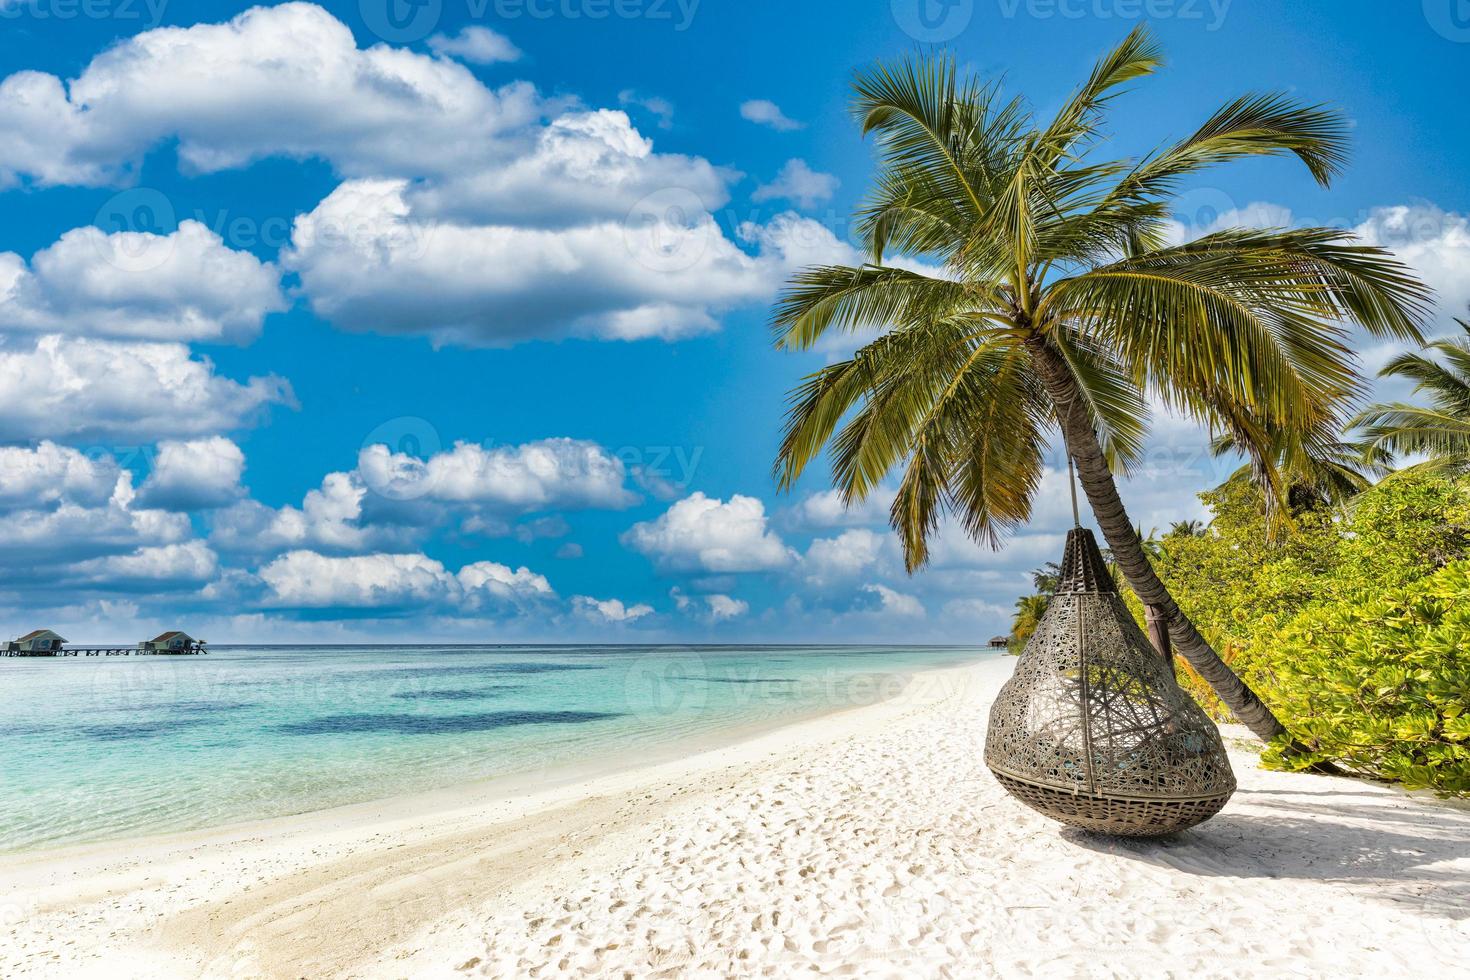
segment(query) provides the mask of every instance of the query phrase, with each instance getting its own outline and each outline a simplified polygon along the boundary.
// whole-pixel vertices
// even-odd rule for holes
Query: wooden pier
[[[184,651],[146,651],[134,646],[97,646],[95,647],[68,647],[58,650],[46,652],[20,652],[9,650],[0,650],[0,657],[13,658],[101,657],[126,656],[179,656],[206,655],[208,651],[201,647],[197,647]]]
[[[134,645],[72,645],[53,630],[34,630],[17,640],[0,642],[0,657],[103,657],[126,656],[178,656],[201,655],[207,653],[205,641],[196,639],[181,631],[169,631],[151,640],[146,640]]]
[[[101,646],[99,647],[70,647],[48,652],[18,652],[7,650],[0,650],[0,657],[13,658],[101,657],[126,656],[187,656],[208,654],[206,649],[196,648],[186,651],[145,651],[135,647]]]

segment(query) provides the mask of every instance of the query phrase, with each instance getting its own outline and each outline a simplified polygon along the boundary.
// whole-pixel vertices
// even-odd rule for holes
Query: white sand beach
[[[980,761],[987,707],[1015,662],[1008,658],[920,675],[894,700],[825,717],[677,760],[516,796],[493,784],[208,832],[0,858],[0,977],[450,977],[989,976],[1168,977],[1470,975],[1470,809],[1355,780],[1262,772],[1247,751],[1232,752],[1241,790],[1220,817],[1176,838],[1151,842],[1092,837],[1061,828],[1008,799]]]

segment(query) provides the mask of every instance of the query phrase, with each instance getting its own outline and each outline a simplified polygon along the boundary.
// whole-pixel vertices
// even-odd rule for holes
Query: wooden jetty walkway
[[[0,651],[0,657],[35,658],[141,656],[178,656],[207,655],[207,650],[195,649],[185,652],[163,651],[143,651],[134,646],[122,647],[112,646],[110,647],[71,647],[49,652],[28,652]]]
[[[207,649],[197,648],[186,651],[144,651],[135,646],[101,646],[99,647],[70,647],[48,652],[18,652],[0,649],[0,657],[33,658],[138,656],[180,656],[207,655]]]
[[[168,631],[153,639],[134,644],[72,645],[53,630],[35,630],[18,640],[0,643],[0,657],[103,657],[126,656],[186,656],[207,654],[205,641],[196,639],[181,631]]]

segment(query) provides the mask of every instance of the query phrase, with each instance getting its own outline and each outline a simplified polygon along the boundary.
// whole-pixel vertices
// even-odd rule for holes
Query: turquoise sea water
[[[531,784],[573,767],[592,770],[629,765],[696,741],[880,700],[896,693],[915,670],[968,663],[988,654],[974,649],[867,647],[397,647],[222,647],[200,657],[0,659],[0,852],[214,826],[455,785],[466,780],[516,776]]]

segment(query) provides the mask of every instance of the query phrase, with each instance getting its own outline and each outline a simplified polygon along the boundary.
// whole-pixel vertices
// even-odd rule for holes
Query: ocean
[[[608,771],[754,730],[890,697],[914,671],[964,664],[992,654],[975,648],[807,646],[422,646],[216,647],[206,656],[168,657],[0,659],[0,733],[6,749],[0,767],[0,853],[197,829],[448,787],[472,780],[515,779],[521,787],[553,782],[559,774]]]

